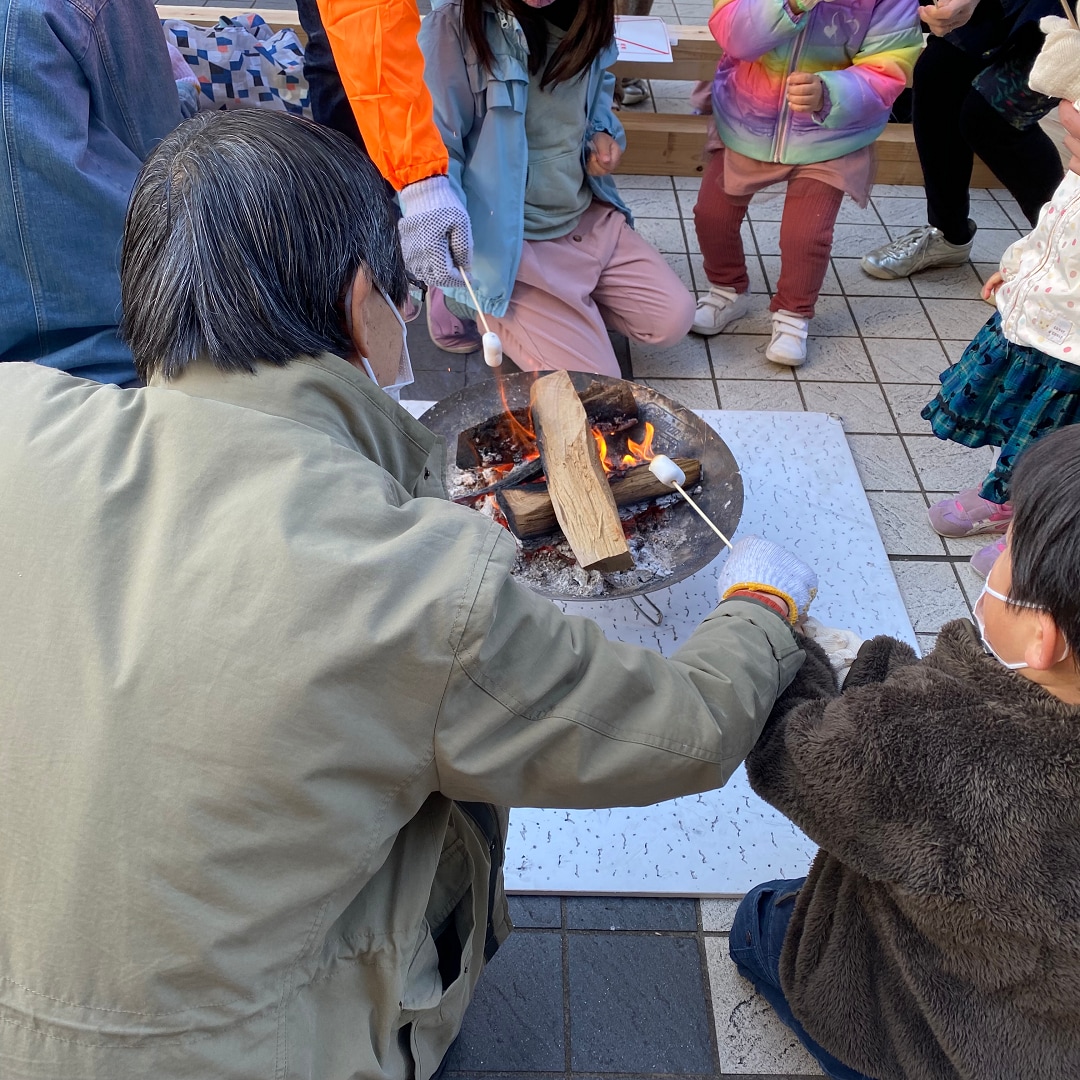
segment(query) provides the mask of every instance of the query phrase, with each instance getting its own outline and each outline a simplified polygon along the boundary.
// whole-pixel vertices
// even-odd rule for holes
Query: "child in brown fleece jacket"
[[[805,639],[806,663],[779,702],[746,764],[752,787],[822,846],[806,879],[761,884],[744,898],[730,934],[730,955],[831,1075],[842,1080],[1074,1080],[1080,1076],[1080,608],[1080,429],[1080,424],[1049,435],[1021,455],[1014,476],[1014,514],[1006,547],[974,609],[980,630],[965,619],[944,626],[934,651],[920,662],[908,646],[885,636],[864,643],[840,693],[824,652]]]

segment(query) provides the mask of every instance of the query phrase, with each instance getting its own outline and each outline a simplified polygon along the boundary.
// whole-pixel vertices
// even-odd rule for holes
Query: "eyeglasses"
[[[420,314],[426,297],[427,287],[425,283],[407,275],[409,288],[405,300],[400,309],[403,320],[407,323],[414,321]]]

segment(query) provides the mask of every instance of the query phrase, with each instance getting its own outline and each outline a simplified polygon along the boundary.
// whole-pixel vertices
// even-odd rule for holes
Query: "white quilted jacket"
[[[1001,268],[1005,281],[997,291],[996,302],[1001,318],[1003,332],[1009,341],[1033,347],[1062,361],[1080,364],[1080,336],[1076,319],[1080,314],[1080,248],[1076,245],[1080,234],[1080,176],[1070,171],[1043,208],[1033,231],[1010,246],[1002,257]]]

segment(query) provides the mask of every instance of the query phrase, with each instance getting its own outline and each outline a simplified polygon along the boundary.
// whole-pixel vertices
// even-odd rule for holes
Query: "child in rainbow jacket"
[[[893,102],[907,84],[922,45],[916,0],[720,0],[708,24],[724,53],[712,89],[715,125],[725,148],[714,153],[706,166],[694,215],[710,291],[699,300],[693,330],[706,336],[718,333],[749,310],[749,279],[739,230],[754,192],[783,181],[788,181],[780,232],[781,272],[771,305],[773,333],[765,355],[773,362],[796,367],[805,361],[807,331],[828,266],[835,222],[845,192],[865,207],[875,171],[871,145],[886,125]]]

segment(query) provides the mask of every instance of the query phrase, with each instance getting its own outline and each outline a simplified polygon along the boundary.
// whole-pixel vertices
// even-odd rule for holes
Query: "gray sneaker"
[[[927,269],[960,265],[969,260],[973,240],[961,245],[955,245],[948,242],[941,231],[935,227],[927,225],[915,229],[864,256],[860,264],[864,272],[878,279],[899,279]],[[975,223],[968,219],[974,237]]]

